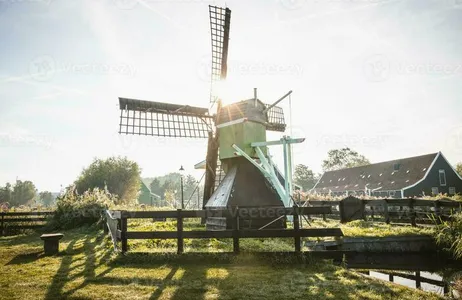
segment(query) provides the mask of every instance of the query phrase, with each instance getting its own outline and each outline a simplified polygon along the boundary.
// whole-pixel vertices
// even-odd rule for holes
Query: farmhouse
[[[357,167],[325,172],[314,187],[309,192],[324,195],[330,194],[335,196],[348,195],[366,195],[380,197],[391,197],[395,198],[414,197],[418,197],[442,193],[443,194],[453,195],[462,192],[462,179],[446,159],[441,152],[378,163]]]
[[[151,205],[159,204],[157,203],[160,198],[161,197],[151,192],[150,187],[149,189],[148,184],[142,180],[141,179],[141,184],[139,193],[138,198],[138,203],[140,204]]]

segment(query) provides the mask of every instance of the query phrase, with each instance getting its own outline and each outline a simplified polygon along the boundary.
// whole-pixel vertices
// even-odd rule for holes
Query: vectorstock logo
[[[48,81],[53,79],[56,73],[67,73],[87,75],[118,75],[131,77],[135,76],[136,71],[134,67],[125,63],[111,64],[104,63],[84,62],[78,63],[57,61],[52,56],[46,55],[35,57],[29,64],[29,72],[32,78],[38,81]]]
[[[303,73],[303,66],[296,64],[289,64],[285,65],[279,64],[274,64],[263,62],[251,62],[229,61],[227,67],[227,72],[228,76],[232,74],[241,76],[280,76],[278,75],[300,77]],[[210,57],[204,56],[199,62],[197,69],[197,72],[200,79],[209,83],[212,76],[212,63]]]
[[[0,147],[28,147],[35,146],[49,148],[52,146],[53,142],[51,138],[43,135],[16,134],[4,133],[0,133]]]
[[[18,4],[31,4],[35,3],[38,4],[42,4],[48,6],[51,4],[52,0],[0,0],[0,14],[7,11],[11,6]]]
[[[345,145],[354,146],[379,147],[384,145],[389,142],[390,136],[384,135],[380,135],[368,136],[364,135],[344,134],[339,134],[335,135],[325,135],[320,138],[317,142],[318,145],[327,145],[333,147]]]
[[[391,61],[386,55],[380,54],[374,54],[365,59],[363,65],[363,73],[366,79],[367,80],[373,82],[383,82],[395,76],[431,76],[436,77],[458,75],[462,74],[462,63],[450,63],[428,62]]]

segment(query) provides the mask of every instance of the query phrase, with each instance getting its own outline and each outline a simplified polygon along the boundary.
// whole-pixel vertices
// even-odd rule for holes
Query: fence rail
[[[309,200],[304,202],[307,207],[313,206],[322,207],[331,207],[333,213],[329,214],[322,214],[324,221],[327,217],[340,219],[344,223],[357,219],[372,220],[381,219],[389,224],[390,222],[399,223],[409,223],[415,226],[419,223],[421,224],[438,223],[442,220],[450,220],[454,211],[462,211],[462,202],[452,200],[448,199],[432,200],[409,198],[399,199],[376,199],[370,200],[355,198],[351,196],[339,201],[329,201]],[[354,217],[348,215],[346,211],[348,205],[348,199],[355,199],[360,203],[357,212]]]
[[[48,217],[55,213],[51,211],[34,211],[32,212],[0,212],[0,236],[4,236],[8,233],[13,232],[20,230],[31,229],[36,229],[44,227]]]
[[[219,238],[233,238],[233,253],[239,253],[239,240],[243,238],[294,238],[294,244],[295,252],[301,252],[301,237],[340,237],[344,235],[339,228],[323,228],[301,229],[299,216],[304,216],[318,214],[328,214],[332,212],[331,207],[304,207],[282,208],[238,208],[231,210],[226,209],[220,210],[203,210],[199,211],[183,210],[179,209],[175,211],[107,211],[107,226],[110,230],[114,240],[121,242],[121,250],[124,254],[128,249],[128,239],[177,239],[177,253],[184,253],[184,239]],[[276,219],[288,215],[293,216],[293,229],[270,229],[258,230],[241,228],[240,223],[241,219],[252,215],[262,216],[271,217]],[[220,231],[184,231],[183,224],[183,219],[188,218],[202,218],[204,217],[226,217],[232,219],[232,229]],[[177,220],[177,226],[176,231],[128,231],[128,219],[133,218],[173,218]],[[117,230],[112,230],[110,226],[112,225],[115,219],[118,223]]]

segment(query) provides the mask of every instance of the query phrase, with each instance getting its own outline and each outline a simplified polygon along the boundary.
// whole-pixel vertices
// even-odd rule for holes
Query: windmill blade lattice
[[[186,105],[182,105],[123,98],[119,98],[119,104],[121,112],[120,117],[119,130],[119,134],[144,135],[166,137],[203,138],[208,138],[208,133],[213,130],[213,117],[208,115],[208,108],[193,107]]]
[[[286,125],[284,117],[284,113],[282,108],[277,106],[274,106],[268,110],[267,114],[268,122],[266,126],[267,130],[275,131],[284,132],[286,128]],[[265,104],[267,108],[271,105]]]
[[[218,96],[214,92],[214,83],[226,79],[227,73],[227,61],[228,51],[229,35],[231,14],[231,10],[228,8],[224,8],[213,6],[209,6],[210,24],[211,31],[212,53],[211,80],[211,88],[210,103],[212,108],[218,100]]]

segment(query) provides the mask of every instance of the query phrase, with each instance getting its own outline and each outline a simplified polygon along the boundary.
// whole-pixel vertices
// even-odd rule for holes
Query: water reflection
[[[461,262],[452,260],[449,256],[439,253],[424,253],[420,252],[410,253],[386,253],[346,252],[343,256],[343,264],[350,269],[356,269],[360,272],[368,275],[372,277],[392,282],[406,286],[436,293],[442,295],[448,294],[450,282],[454,274],[462,270],[462,266]]]

